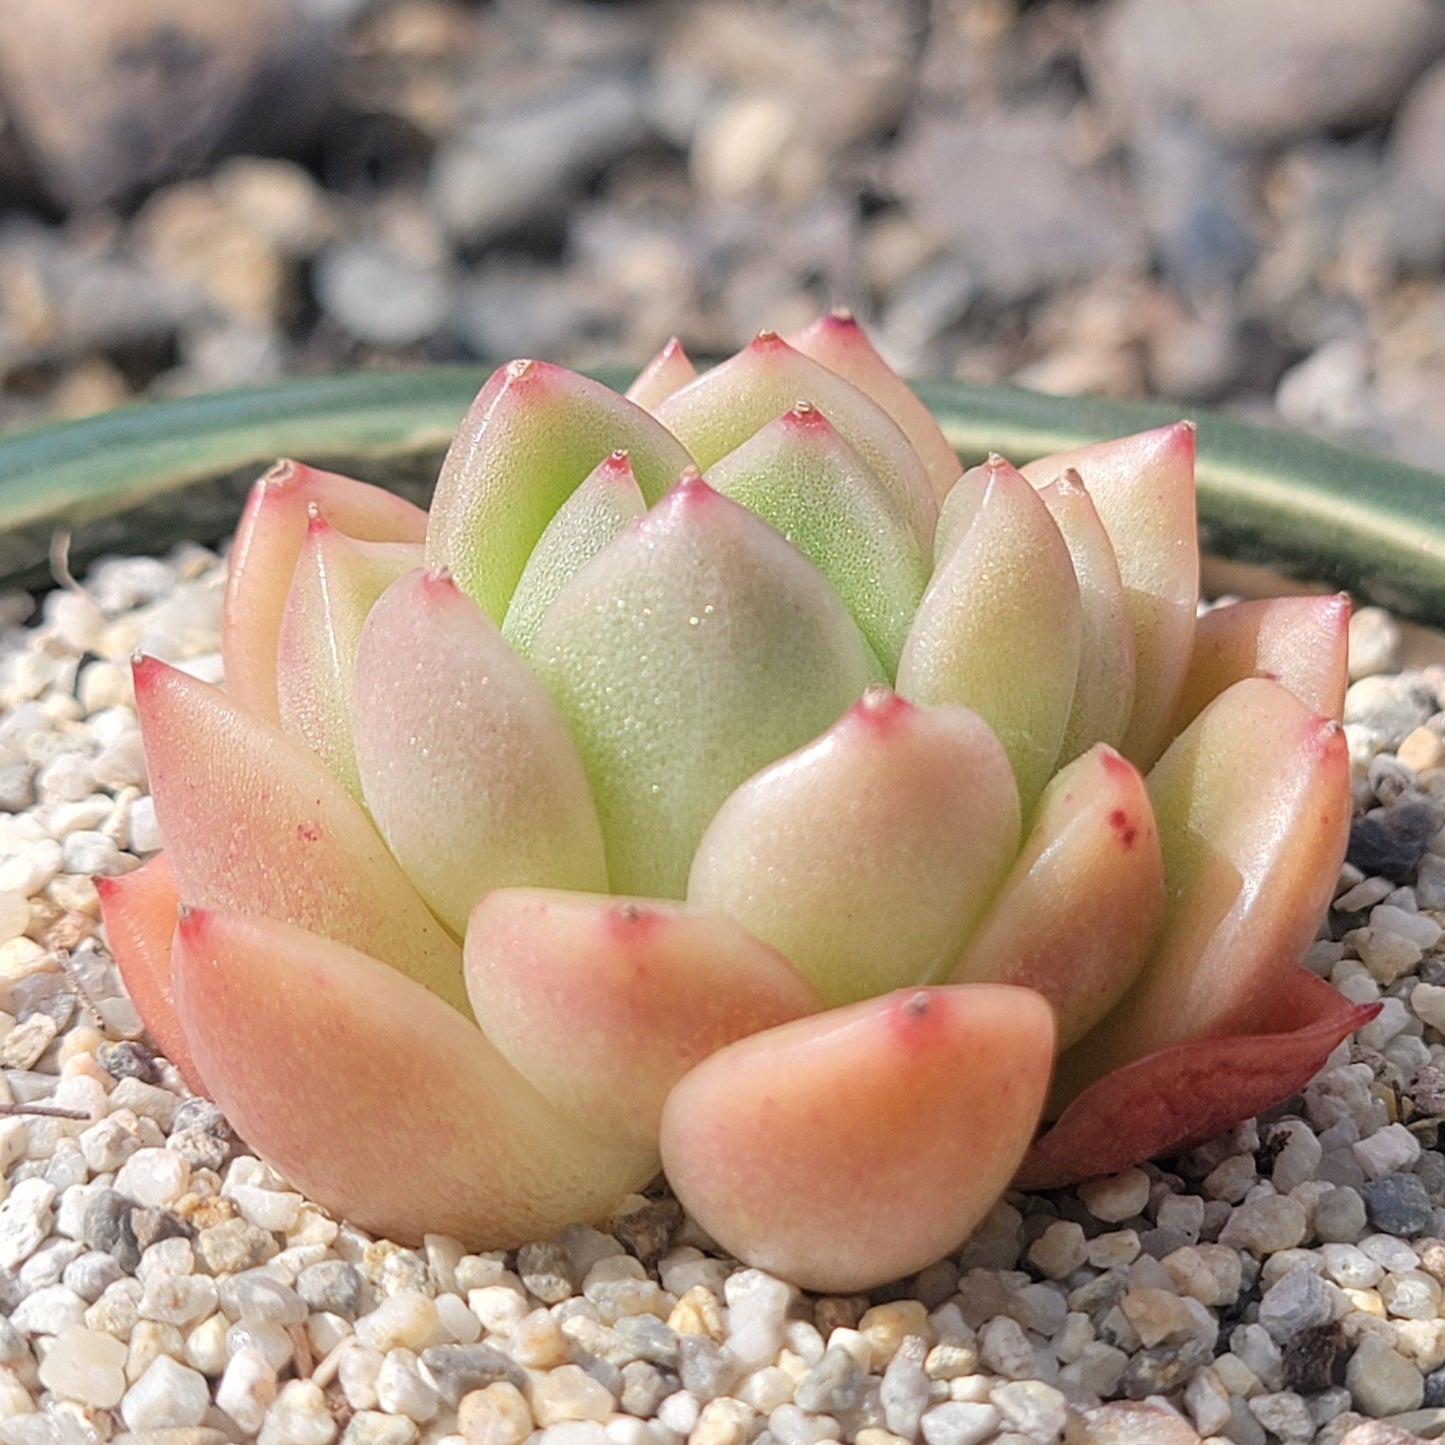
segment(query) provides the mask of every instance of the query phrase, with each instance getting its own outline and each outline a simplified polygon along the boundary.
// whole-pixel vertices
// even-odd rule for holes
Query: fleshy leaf
[[[1039,491],[1067,545],[1079,585],[1083,626],[1078,680],[1060,754],[1061,763],[1074,759],[1099,741],[1117,748],[1124,738],[1133,706],[1135,671],[1133,636],[1122,579],[1109,537],[1076,471],[1066,470],[1059,479]]]
[[[804,400],[818,408],[895,496],[924,555],[931,546],[938,508],[927,472],[898,425],[881,406],[841,376],[800,353],[771,332],[762,332],[743,350],[668,397],[657,409],[658,420],[678,437],[705,471],[754,433]]]
[[[383,488],[291,461],[282,461],[257,481],[247,498],[231,552],[223,614],[221,647],[227,690],[245,708],[272,723],[279,720],[276,674],[277,642],[292,576],[306,536],[313,505],[335,528],[363,542],[421,542],[426,535],[427,513]]]
[[[134,666],[137,709],[142,724],[157,818],[182,899],[194,906],[264,915],[367,950],[404,972],[468,1015],[459,948],[427,909],[362,810],[314,756],[275,727],[238,708],[227,694],[153,658],[141,657]]]
[[[688,1069],[728,1042],[819,1010],[822,1001],[788,961],[722,913],[668,902],[527,889],[504,889],[487,895],[472,913],[464,949],[468,986],[481,1027],[512,1065],[544,1095],[598,1134],[628,1138],[654,1150],[665,1095]]]
[[[427,904],[457,934],[463,933],[471,907],[486,889],[522,884],[605,891],[607,880],[601,832],[587,779],[558,708],[531,670],[507,645],[496,628],[445,574],[416,570],[399,579],[377,602],[365,624],[355,662],[354,695],[356,753],[365,802],[387,844]]]
[[[1053,1046],[1053,1017],[1047,1004],[1032,991],[977,985],[901,991],[773,1028],[730,1045],[695,1067],[673,1090],[664,1109],[661,1137],[665,1171],[683,1205],[711,1236],[743,1261],[810,1289],[841,1293],[865,1289],[920,1269],[954,1249],[994,1204],[1029,1146],[1046,1086]]]
[[[939,505],[962,473],[961,463],[928,408],[877,351],[850,311],[836,308],[786,339],[792,347],[846,379],[885,409],[902,430],[927,471],[937,501]]]
[[[1055,1105],[1063,1105],[1088,1083],[1135,1057],[1203,1037],[1248,1032],[1278,983],[1281,966],[1301,957],[1327,907],[1347,843],[1351,809],[1347,748],[1339,725],[1314,713],[1284,688],[1271,681],[1247,678],[1220,695],[1171,746],[1148,776],[1148,790],[1159,829],[1167,887],[1165,914],[1151,958],[1129,992],[1102,1023],[1059,1060]]]
[[[983,719],[962,706],[915,707],[885,688],[876,687],[819,738],[747,779],[722,805],[701,839],[689,878],[688,901],[727,912],[787,957],[831,1006],[934,980],[946,973],[1017,851],[1020,827],[1018,797],[1006,753]]]
[[[920,703],[959,703],[976,710],[995,731],[1010,756],[1024,813],[1028,817],[1057,761],[1074,694],[1082,637],[1081,604],[1068,548],[1040,497],[1007,462],[995,458],[963,475],[950,494],[939,522],[946,548],[922,600],[898,667],[898,691]]]
[[[557,510],[532,551],[513,594],[501,629],[503,637],[521,655],[528,656],[543,614],[567,580],[625,528],[627,523],[641,517],[647,509],[625,451],[614,451],[598,465]]]
[[[1331,596],[1283,597],[1239,602],[1216,607],[1198,619],[1192,655],[1173,729],[1181,733],[1208,702],[1238,680],[1255,675],[1277,680],[1315,712],[1339,718],[1349,677],[1347,667],[1349,600],[1345,593]]]
[[[532,653],[533,666],[562,708],[591,781],[606,841],[610,887],[621,894],[681,898],[696,843],[722,800],[747,776],[825,729],[858,697],[877,671],[876,659],[825,578],[770,527],[693,476],[679,483],[640,523],[624,532],[567,583],[543,618]]]
[[[1102,743],[1061,770],[1044,790],[1032,827],[1010,871],[948,981],[1009,983],[1033,988],[1049,1000],[1057,1012],[1060,1048],[1067,1048],[1101,1019],[1123,994],[1147,958],[1164,908],[1164,877],[1158,834],[1143,779],[1133,766]]]
[[[179,1071],[192,1091],[207,1092],[191,1055],[176,1013],[171,976],[171,948],[181,899],[166,857],[162,852],[128,874],[94,879],[108,943],[129,995],[151,1039]]]
[[[466,414],[444,460],[430,512],[426,558],[428,566],[448,568],[460,586],[499,626],[533,547],[562,503],[612,450],[626,449],[639,487],[651,505],[692,461],[682,445],[641,408],[598,382],[549,363],[521,359],[495,371]]]
[[[276,659],[279,712],[282,728],[303,741],[354,797],[360,799],[351,724],[351,677],[355,651],[367,613],[388,584],[421,561],[421,543],[362,543],[336,530],[319,511],[313,510],[305,543],[298,558],[280,628]]]
[[[698,374],[677,337],[672,337],[646,365],[625,392],[626,398],[649,412],[655,411],[658,405],[674,392],[695,379]]]
[[[1317,1073],[1340,1040],[1375,1016],[1382,1004],[1353,1005],[1328,984],[1297,965],[1285,965],[1254,1023],[1258,1032],[1202,1039],[1147,1055],[1110,1072],[1081,1093],[1034,1145],[1013,1183],[1024,1189],[1053,1188],[1121,1170],[1144,1160],[1173,1154],[1208,1140],[1239,1120],[1250,1118],[1295,1093]]]
[[[1195,435],[1192,423],[1181,423],[1043,458],[1025,465],[1022,473],[1036,485],[1049,484],[1068,468],[1078,471],[1111,539],[1123,582],[1133,634],[1136,669],[1134,710],[1120,750],[1146,771],[1165,748],[1190,655],[1198,596],[1199,564],[1194,477]]]
[[[928,569],[896,499],[816,407],[804,401],[750,437],[707,472],[707,483],[763,518],[814,563],[831,582],[891,677],[895,671],[903,642],[927,580]]]
[[[177,928],[174,960],[177,1009],[197,1062],[229,1120],[248,1143],[310,1197],[361,1226],[411,1244],[436,1231],[488,1248],[522,1243],[609,1211],[624,1192],[644,1184],[657,1167],[654,1150],[606,1140],[568,1120],[514,1073],[469,1020],[366,953],[268,919],[194,909]]]

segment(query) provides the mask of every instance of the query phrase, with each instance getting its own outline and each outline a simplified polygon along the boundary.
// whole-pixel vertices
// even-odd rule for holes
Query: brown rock
[[[121,200],[154,183],[197,167],[215,152],[301,52],[306,31],[292,0],[229,0],[224,4],[197,4],[190,0],[8,0],[0,10],[0,84],[15,126],[47,189],[63,204],[84,206]]]

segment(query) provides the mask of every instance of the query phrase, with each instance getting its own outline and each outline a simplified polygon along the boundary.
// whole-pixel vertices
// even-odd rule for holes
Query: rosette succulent
[[[1295,1091],[1366,1016],[1298,964],[1329,899],[1348,835],[1351,790],[1340,728],[1347,605],[1339,596],[1239,602],[1199,616],[1192,428],[1186,423],[1015,467],[995,456],[965,472],[925,408],[841,312],[786,340],[770,333],[700,376],[674,342],[621,394],[556,366],[521,360],[496,371],[460,425],[427,514],[378,487],[286,462],[256,484],[235,541],[224,620],[224,691],[144,656],[134,677],[164,853],[131,876],[101,882],[109,938],[152,1036],[261,1154],[322,1203],[398,1239],[445,1231],[478,1246],[506,1247],[610,1212],[662,1170],[695,1219],[731,1253],[811,1287],[851,1291],[919,1269],[960,1243],[1008,1185],[1057,1186],[1197,1141]]]

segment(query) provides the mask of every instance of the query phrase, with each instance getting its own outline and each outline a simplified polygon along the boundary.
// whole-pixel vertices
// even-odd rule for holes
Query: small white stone
[[[327,1407],[324,1393],[313,1381],[294,1379],[286,1383],[269,1409],[258,1438],[258,1445],[329,1445],[337,1433],[337,1426]]]
[[[999,1410],[990,1403],[970,1403],[950,1401],[932,1407],[922,1416],[921,1431],[927,1445],[979,1445],[996,1434],[1001,1418]]]
[[[434,1300],[415,1290],[401,1290],[380,1302],[375,1310],[357,1320],[355,1333],[361,1342],[383,1353],[396,1348],[403,1348],[419,1351],[438,1341],[441,1331]]]
[[[1386,1126],[1352,1145],[1352,1153],[1370,1179],[1407,1169],[1420,1157],[1421,1146],[1417,1137],[1402,1124],[1394,1123]]]
[[[1093,1217],[1107,1223],[1118,1223],[1142,1213],[1148,1202],[1150,1187],[1149,1176],[1139,1168],[1130,1168],[1118,1174],[1094,1179],[1081,1184],[1078,1191],[1080,1200]]]
[[[126,1345],[111,1336],[79,1326],[69,1326],[53,1338],[39,1367],[39,1379],[42,1386],[60,1398],[72,1400],[97,1409],[108,1410],[119,1404],[126,1389],[124,1367],[127,1355]]]
[[[1081,1226],[1074,1221],[1058,1220],[1048,1226],[1029,1248],[1026,1259],[1048,1279],[1062,1279],[1084,1265],[1088,1257],[1088,1244]]]
[[[40,1178],[28,1178],[14,1185],[8,1197],[0,1207],[0,1268],[15,1269],[33,1253],[47,1237],[52,1217],[52,1207],[57,1195],[57,1188]]]
[[[416,1355],[411,1350],[399,1348],[388,1352],[377,1375],[376,1388],[378,1406],[383,1412],[408,1418],[417,1423],[424,1423],[435,1418],[441,1408],[441,1397],[420,1372]]]
[[[186,1191],[190,1178],[190,1166],[178,1152],[163,1148],[143,1148],[130,1155],[117,1176],[115,1188],[146,1206],[165,1206],[180,1198]]]
[[[1366,1414],[1377,1418],[1418,1409],[1423,1401],[1424,1382],[1419,1370],[1375,1334],[1367,1334],[1360,1341],[1346,1368],[1346,1383],[1357,1407]]]
[[[243,1431],[253,1434],[259,1431],[279,1389],[276,1371],[255,1347],[245,1346],[231,1356],[216,1391],[216,1404],[229,1415]]]
[[[159,1355],[125,1394],[120,1406],[121,1414],[128,1428],[134,1431],[199,1426],[210,1403],[210,1391],[205,1377],[167,1355]]]
[[[260,1228],[284,1234],[293,1227],[298,1217],[303,1198],[299,1193],[258,1188],[245,1185],[228,1186],[222,1190],[223,1195],[232,1199],[245,1218]]]
[[[760,1270],[746,1268],[731,1275],[725,1284],[725,1295],[728,1308],[725,1346],[745,1370],[753,1370],[774,1362],[782,1345],[785,1319],[794,1294],[791,1286]]]
[[[61,1283],[36,1289],[21,1300],[12,1313],[11,1322],[24,1333],[35,1335],[58,1334],[67,1327],[84,1324],[87,1311],[86,1302],[70,1288]]]

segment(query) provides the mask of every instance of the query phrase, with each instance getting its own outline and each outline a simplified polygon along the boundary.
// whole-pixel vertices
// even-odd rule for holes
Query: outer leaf
[[[891,677],[896,670],[900,651],[927,580],[928,568],[895,497],[817,409],[805,401],[770,423],[715,464],[706,475],[710,485],[763,518],[814,563],[831,582]]]
[[[1181,422],[1124,439],[1087,446],[1030,462],[1022,471],[1037,486],[1054,481],[1066,468],[1078,471],[1110,536],[1123,580],[1134,638],[1136,673],[1134,712],[1121,751],[1146,770],[1163,751],[1189,659],[1197,608],[1199,564],[1194,480],[1195,432],[1192,423]]]
[[[657,1168],[653,1150],[609,1142],[565,1119],[507,1065],[471,1023],[395,971],[363,953],[270,919],[192,910],[177,930],[174,965],[178,1014],[216,1100],[245,1139],[306,1194],[361,1226],[415,1244],[424,1233],[441,1232],[488,1249],[544,1237],[568,1224],[601,1216]]]
[[[962,472],[961,464],[930,411],[877,351],[849,310],[835,309],[786,339],[794,348],[838,374],[876,401],[898,424],[925,467],[939,506]]]
[[[1057,1014],[1060,1048],[1067,1048],[1098,1022],[1125,992],[1149,954],[1164,908],[1164,876],[1158,834],[1143,779],[1120,755],[1101,743],[1063,769],[1044,790],[1032,828],[1003,885],[948,981],[1009,983],[1033,988],[1050,1001]]]
[[[1345,593],[1332,596],[1285,597],[1235,603],[1214,608],[1198,619],[1190,664],[1172,730],[1178,735],[1211,700],[1237,681],[1249,676],[1270,677],[1283,685],[1315,712],[1339,718],[1348,681],[1347,665],[1349,600]]]
[[[1058,480],[1038,490],[1069,549],[1080,592],[1083,629],[1078,680],[1061,750],[1063,762],[1075,758],[1099,741],[1117,748],[1125,736],[1133,706],[1135,686],[1134,644],[1125,591],[1110,539],[1076,471],[1065,471]]]
[[[543,614],[567,580],[625,528],[626,524],[641,517],[647,509],[625,451],[615,451],[605,458],[562,504],[541,535],[521,575],[502,624],[502,635],[521,656],[528,656]]]
[[[162,852],[129,874],[95,879],[108,942],[126,989],[150,1036],[169,1060],[174,1063],[191,1089],[202,1094],[206,1091],[177,1018],[171,979],[171,945],[181,898],[166,858]]]
[[[625,393],[627,399],[651,412],[671,394],[696,378],[698,374],[695,367],[686,354],[678,338],[673,336],[647,364],[634,380]]]
[[[819,1010],[822,1000],[785,959],[723,914],[668,902],[523,889],[503,889],[484,897],[472,914],[465,946],[467,982],[479,1022],[488,1036],[520,1073],[560,1108],[601,1136],[629,1138],[648,1150],[655,1149],[664,1098],[683,1073],[727,1042]]]
[[[1141,1057],[1102,1077],[1078,1096],[1029,1153],[1014,1182],[1021,1189],[1055,1188],[1083,1179],[1116,1172],[1144,1160],[1176,1153],[1211,1138],[1241,1119],[1250,1118],[1295,1093],[1316,1074],[1338,1042],[1380,1012],[1381,1004],[1352,1005],[1327,983],[1297,965],[1286,965],[1253,1022],[1258,1032],[1202,1039]]]
[[[150,657],[135,662],[135,690],[158,821],[182,898],[192,905],[265,915],[355,946],[365,946],[467,1014],[458,947],[426,908],[361,809],[311,754],[276,728],[237,708],[228,695]]]
[[[655,897],[682,897],[695,844],[720,803],[746,776],[820,732],[838,717],[876,674],[876,662],[841,602],[821,574],[770,527],[693,476],[677,485],[637,526],[623,533],[568,583],[544,616],[531,656],[534,667],[562,708],[593,786],[607,846],[612,891]]]
[[[523,884],[605,891],[607,880],[601,832],[586,775],[556,705],[524,662],[508,647],[495,627],[445,574],[416,570],[399,579],[378,601],[365,625],[356,657],[354,688],[356,754],[366,805],[392,852],[430,908],[460,935],[473,904],[487,888]]]
[[[881,406],[834,372],[802,355],[771,332],[761,332],[748,347],[668,397],[657,409],[657,418],[685,444],[702,469],[707,469],[757,431],[804,399],[818,408],[894,494],[925,555],[931,544],[938,510],[928,474],[900,428]]]
[[[281,461],[261,478],[251,490],[232,548],[223,613],[221,649],[228,692],[244,707],[268,721],[279,721],[276,675],[277,640],[292,576],[307,533],[312,505],[338,529],[361,541],[420,542],[425,536],[427,516],[420,508],[381,488],[291,461]]]
[[[668,1178],[691,1215],[728,1250],[747,1262],[811,1289],[850,1293],[915,1271],[953,1249],[992,1207],[1028,1147],[1045,1087],[1053,1043],[1052,1015],[1045,1001],[1029,991],[983,986],[902,991],[754,1034],[717,1052],[686,1075],[667,1100],[662,1123],[662,1155]]]
[[[495,372],[465,415],[444,461],[431,508],[426,558],[429,565],[449,568],[461,588],[499,625],[530,554],[557,509],[610,451],[626,449],[637,481],[650,505],[691,461],[685,449],[644,410],[597,382],[551,364],[526,360],[513,362]]]
[[[933,981],[945,973],[1017,851],[1020,825],[1018,797],[1006,753],[982,719],[963,707],[916,708],[885,688],[872,688],[824,735],[748,779],[723,803],[700,842],[688,884],[688,900],[727,912],[786,956],[833,1006],[903,986]]]
[[[947,548],[923,598],[898,667],[898,691],[922,703],[961,703],[977,711],[999,736],[1012,762],[1026,818],[1056,765],[1075,690],[1082,636],[1079,590],[1067,548],[1044,503],[1013,468],[998,458],[965,474],[950,494],[939,523]]]
[[[278,638],[276,669],[280,721],[285,730],[304,741],[354,798],[361,798],[352,739],[351,681],[354,658],[363,623],[372,605],[390,583],[421,561],[421,543],[361,543],[337,530],[315,510],[296,566]]]
[[[1144,971],[1110,1016],[1060,1060],[1055,1096],[1061,1105],[1090,1082],[1131,1059],[1198,1038],[1249,1032],[1278,982],[1282,961],[1297,961],[1313,936],[1331,895],[1347,843],[1351,809],[1348,754],[1340,726],[1317,715],[1275,682],[1251,678],[1237,683],[1208,706],[1149,774],[1148,789],[1159,826],[1167,890],[1166,912],[1154,952]]]

